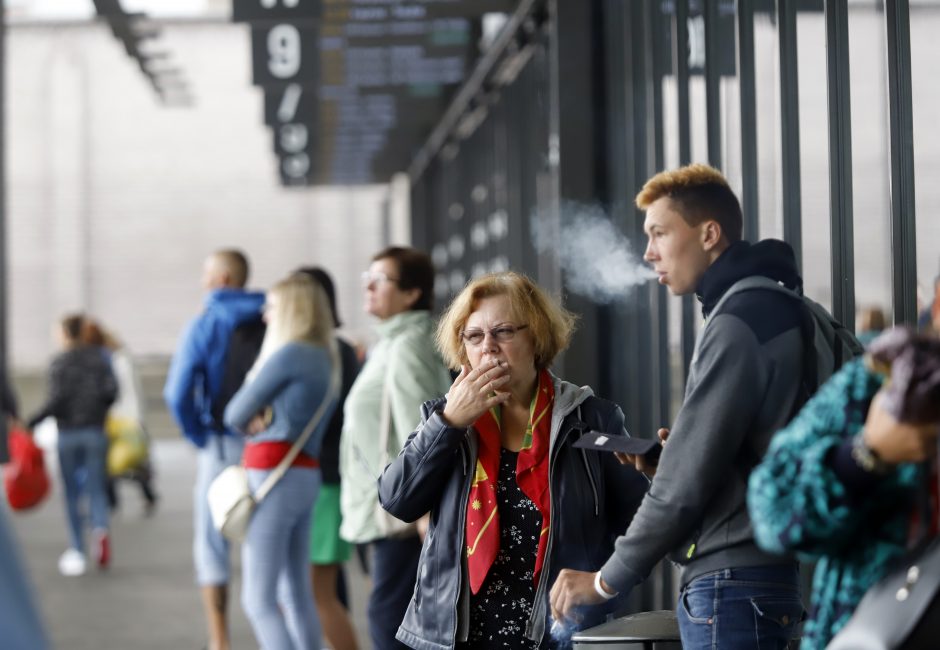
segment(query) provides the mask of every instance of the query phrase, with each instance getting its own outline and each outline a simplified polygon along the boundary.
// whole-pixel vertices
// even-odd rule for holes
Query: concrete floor
[[[157,477],[155,483],[161,498],[157,512],[150,518],[143,517],[143,503],[135,484],[120,484],[121,508],[112,521],[113,559],[111,568],[104,573],[93,569],[80,578],[66,578],[57,573],[57,559],[68,543],[61,495],[61,486],[53,458],[46,456],[55,482],[51,496],[34,511],[10,516],[35,587],[45,621],[55,648],[66,650],[197,650],[206,646],[205,626],[197,588],[193,584],[191,545],[192,487],[196,460],[189,446],[180,439],[157,439],[153,449]],[[369,649],[365,616],[366,581],[355,562],[348,567],[354,619],[362,649]],[[235,650],[258,648],[237,597],[239,586],[237,578],[230,604],[231,624]]]

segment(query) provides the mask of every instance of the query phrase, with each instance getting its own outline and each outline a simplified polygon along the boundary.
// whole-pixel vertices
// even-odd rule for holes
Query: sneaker
[[[64,576],[80,576],[84,574],[86,570],[86,560],[83,553],[73,548],[68,548],[60,557],[58,563],[59,572]]]
[[[110,562],[110,545],[108,532],[103,530],[95,530],[95,558],[99,569],[107,569]]]

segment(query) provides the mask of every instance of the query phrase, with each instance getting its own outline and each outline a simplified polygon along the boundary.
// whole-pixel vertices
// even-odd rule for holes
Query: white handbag
[[[246,469],[240,465],[234,465],[225,468],[211,483],[207,495],[208,503],[214,527],[225,537],[232,541],[242,541],[246,534],[251,517],[257,505],[257,501],[250,491]]]
[[[338,392],[341,375],[339,355],[334,341],[330,346],[332,365],[330,382],[327,393],[308,424],[285,456],[259,487],[256,493],[252,494],[248,481],[247,471],[244,466],[235,465],[225,468],[210,484],[207,494],[207,500],[213,525],[225,538],[234,541],[244,541],[253,512],[289,468],[322,419],[327,407]]]

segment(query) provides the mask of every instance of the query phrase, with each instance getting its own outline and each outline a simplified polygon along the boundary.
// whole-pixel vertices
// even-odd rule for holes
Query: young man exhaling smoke
[[[668,439],[646,497],[626,532],[617,540],[614,552],[597,574],[563,569],[550,593],[554,618],[574,617],[575,606],[596,604],[618,593],[624,594],[641,582],[667,553],[683,567],[677,614],[684,649],[719,647],[723,649],[785,647],[802,616],[798,565],[794,560],[765,553],[754,542],[745,501],[748,474],[764,453],[774,432],[783,426],[803,400],[802,371],[801,302],[776,291],[740,292],[730,297],[705,330],[689,369],[685,398],[671,430],[659,432]],[[674,295],[696,294],[706,318],[732,284],[746,277],[761,274],[800,292],[803,287],[791,246],[773,239],[752,245],[741,240],[742,216],[739,202],[721,173],[702,164],[657,174],[647,182],[635,201],[646,213],[644,229],[649,239],[644,258]]]

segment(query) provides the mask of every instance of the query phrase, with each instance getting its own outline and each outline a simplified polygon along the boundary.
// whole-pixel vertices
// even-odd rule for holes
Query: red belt
[[[243,458],[245,468],[267,470],[275,468],[288,453],[293,445],[290,441],[268,441],[266,442],[250,443],[245,446]],[[301,451],[291,463],[291,467],[319,468],[319,461]]]

